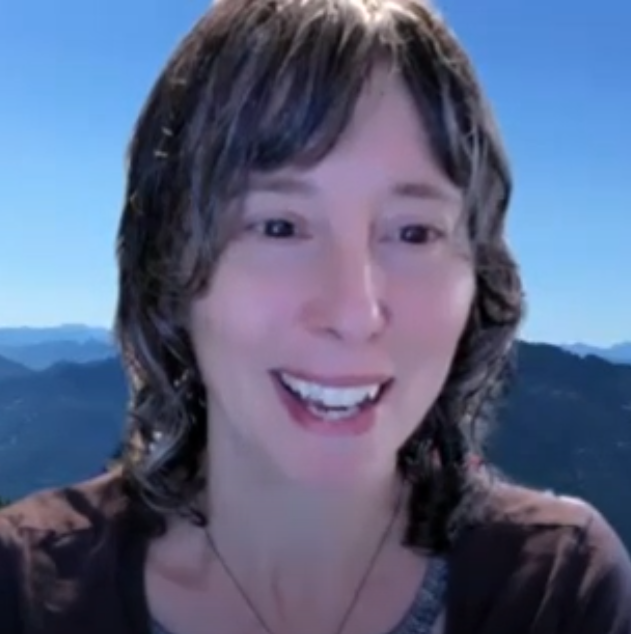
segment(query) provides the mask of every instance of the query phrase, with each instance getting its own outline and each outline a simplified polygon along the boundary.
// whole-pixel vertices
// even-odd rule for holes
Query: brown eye
[[[261,224],[261,231],[266,237],[277,238],[288,238],[295,237],[296,233],[296,229],[294,223],[284,219],[270,219]]]
[[[412,244],[425,244],[436,239],[438,232],[434,229],[425,225],[408,225],[401,228],[399,235],[402,241]]]

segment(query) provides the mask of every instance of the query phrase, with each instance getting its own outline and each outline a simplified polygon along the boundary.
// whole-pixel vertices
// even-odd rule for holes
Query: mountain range
[[[116,353],[111,331],[107,328],[90,326],[79,324],[66,324],[60,326],[36,328],[28,327],[0,328],[0,355],[10,360],[15,361],[32,369],[44,369],[53,365],[59,361],[66,361],[82,363],[113,357]],[[631,342],[622,342],[608,347],[600,347],[582,343],[567,344],[560,347],[580,357],[595,356],[616,363],[631,364]]]
[[[100,472],[120,440],[127,397],[127,385],[117,358],[83,364],[61,362],[43,371],[25,370],[16,364],[11,365],[15,370],[13,376],[7,376],[7,361],[0,358],[0,370],[5,367],[5,376],[0,381],[0,497],[15,500],[37,489],[84,479]]]
[[[30,328],[26,327],[10,328],[0,328],[0,355],[8,360],[16,362],[31,369],[40,370],[48,368],[61,361],[84,363],[113,357],[116,353],[110,331],[104,328],[70,324],[49,328]]]
[[[569,344],[563,347],[569,351],[582,357],[592,356],[596,356],[615,363],[622,363],[631,364],[631,342],[623,342],[607,347],[599,347],[581,343]]]
[[[4,379],[34,374],[33,371],[24,365],[13,360],[4,357],[0,357],[0,382]]]
[[[510,394],[500,409],[498,423],[491,437],[488,456],[508,477],[522,483],[584,497],[598,506],[610,520],[631,549],[631,507],[628,502],[631,480],[631,365],[611,363],[595,356],[582,357],[558,347],[542,344],[520,343],[518,353],[518,371]],[[59,485],[87,478],[100,472],[118,447],[124,422],[127,394],[127,386],[118,357],[111,357],[82,364],[61,361],[43,370],[35,370],[0,356],[0,498],[16,499],[38,488]]]

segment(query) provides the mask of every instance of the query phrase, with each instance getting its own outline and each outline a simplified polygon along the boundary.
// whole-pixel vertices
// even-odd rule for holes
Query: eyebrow
[[[314,183],[307,179],[299,176],[285,175],[261,176],[257,175],[250,178],[247,188],[247,193],[296,194],[311,197],[317,194],[318,188]],[[430,200],[449,203],[460,203],[461,199],[457,190],[426,181],[397,181],[389,189],[389,194],[395,197],[426,201]]]

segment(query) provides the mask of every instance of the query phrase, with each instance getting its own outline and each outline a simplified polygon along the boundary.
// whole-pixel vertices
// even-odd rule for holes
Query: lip
[[[351,375],[331,377],[303,372],[291,372],[287,370],[278,370],[270,373],[274,388],[291,421],[299,427],[309,432],[320,436],[337,437],[350,437],[363,435],[372,429],[376,425],[378,418],[377,414],[380,404],[394,382],[393,377],[373,374]],[[279,376],[279,372],[285,372],[304,380],[318,382],[322,385],[328,386],[347,387],[379,382],[381,386],[380,394],[377,400],[369,405],[360,409],[357,413],[348,417],[334,422],[313,413],[304,403],[287,389]]]
[[[386,374],[351,374],[334,376],[324,375],[288,368],[279,368],[272,371],[272,373],[277,375],[281,373],[309,382],[328,387],[361,387],[376,384],[386,386],[393,381],[392,375]]]
[[[331,437],[355,437],[365,434],[373,428],[377,421],[377,410],[386,390],[393,383],[391,379],[377,401],[363,408],[356,414],[334,422],[316,415],[299,399],[294,395],[283,385],[278,372],[270,372],[274,388],[291,421],[299,427],[309,432],[320,436]],[[366,375],[360,377],[362,381],[366,381]],[[350,377],[340,377],[345,381]]]

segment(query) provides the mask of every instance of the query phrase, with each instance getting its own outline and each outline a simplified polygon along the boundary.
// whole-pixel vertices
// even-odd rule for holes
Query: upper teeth
[[[348,387],[343,388],[339,387],[325,386],[300,379],[282,372],[280,375],[283,382],[290,388],[306,400],[316,401],[327,407],[350,407],[358,405],[368,399],[373,400],[379,392],[381,385],[379,383],[362,386]]]

